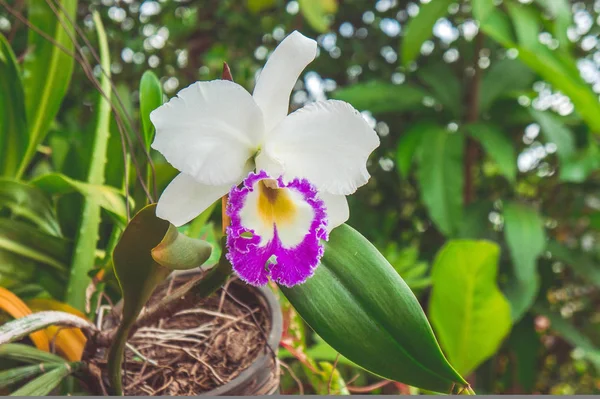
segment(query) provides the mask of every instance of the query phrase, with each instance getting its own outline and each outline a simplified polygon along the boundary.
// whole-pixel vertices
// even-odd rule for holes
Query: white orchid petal
[[[304,36],[295,30],[281,42],[271,55],[261,72],[253,93],[253,97],[263,112],[265,123],[265,131],[270,132],[288,114],[290,93],[304,68],[316,57],[317,45],[315,41]]]
[[[179,92],[177,96],[151,113],[150,118],[156,129],[156,135],[152,147],[162,153],[170,164],[182,172],[195,178],[198,182],[211,185],[220,185],[239,182],[249,158],[253,156],[263,137],[264,128],[262,113],[249,93],[241,86],[229,81],[216,80],[207,82],[197,82]]]
[[[157,217],[167,220],[176,226],[180,226],[192,220],[225,194],[232,188],[232,184],[228,184],[217,186],[206,185],[199,183],[193,178],[185,174],[181,173],[169,184],[162,194],[158,202],[156,212]]]
[[[349,218],[349,208],[347,199],[345,195],[336,195],[323,192],[319,192],[318,196],[325,204],[328,222],[327,227],[328,232],[346,222]]]
[[[365,165],[371,152],[379,146],[379,139],[375,131],[370,127],[357,110],[344,101],[329,100],[310,104],[289,115],[278,125],[265,143],[260,163],[273,168],[278,164],[282,166],[284,179],[307,178],[318,190],[339,195],[350,195],[367,182],[370,176]]]

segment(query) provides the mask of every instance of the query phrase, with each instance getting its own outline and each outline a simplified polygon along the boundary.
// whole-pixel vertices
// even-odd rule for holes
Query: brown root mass
[[[266,339],[271,328],[268,308],[263,299],[252,292],[250,287],[238,282],[227,285],[208,298],[200,299],[196,306],[180,311],[168,319],[162,319],[152,325],[140,328],[128,341],[129,346],[126,352],[126,360],[123,365],[124,374],[123,383],[125,395],[197,395],[220,386],[232,380],[250,365],[265,349]],[[186,280],[182,278],[157,292],[152,298],[160,299]]]

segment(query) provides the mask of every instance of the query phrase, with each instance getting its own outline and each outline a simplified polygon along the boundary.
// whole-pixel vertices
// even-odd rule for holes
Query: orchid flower
[[[357,111],[346,102],[331,100],[312,103],[288,115],[290,94],[303,69],[316,57],[317,43],[295,31],[283,40],[269,58],[259,77],[252,95],[236,83],[224,80],[197,82],[182,90],[167,103],[152,112],[150,118],[156,129],[156,134],[152,147],[162,153],[168,162],[181,172],[167,187],[158,201],[157,216],[179,226],[193,219],[222,196],[231,191],[227,211],[233,223],[227,229],[228,259],[241,279],[252,285],[265,285],[269,277],[288,287],[303,282],[312,275],[323,253],[322,240],[327,240],[329,231],[349,219],[349,211],[346,197],[369,180],[366,164],[369,155],[379,144],[378,136]]]

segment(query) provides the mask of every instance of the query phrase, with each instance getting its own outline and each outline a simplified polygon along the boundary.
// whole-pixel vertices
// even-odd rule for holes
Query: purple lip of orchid
[[[263,170],[257,174],[251,172],[240,187],[233,187],[229,195],[227,214],[231,219],[231,224],[227,229],[227,259],[231,262],[233,269],[243,281],[256,286],[266,285],[270,276],[273,281],[288,287],[303,283],[312,276],[324,252],[322,241],[328,239],[326,210],[323,201],[319,199],[315,188],[307,179],[295,179],[286,184],[281,177],[277,180],[273,179]]]

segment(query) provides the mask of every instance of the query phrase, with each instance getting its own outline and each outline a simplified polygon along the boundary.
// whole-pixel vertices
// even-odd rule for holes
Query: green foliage
[[[440,251],[436,258],[432,270],[433,288],[429,305],[429,316],[446,354],[451,362],[461,374],[468,375],[485,360],[496,352],[511,328],[510,305],[497,286],[498,261],[500,250],[496,244],[484,241],[453,240],[448,242]]]
[[[542,219],[534,209],[526,205],[515,203],[507,203],[504,208],[505,238],[510,251],[513,269],[512,268],[513,278],[507,285],[505,292],[511,303],[513,321],[518,321],[534,302],[539,288],[539,277],[537,271],[537,260],[546,246],[546,238]]]
[[[439,0],[430,2],[421,6],[418,15],[410,20],[407,26],[401,48],[402,60],[405,66],[416,60],[420,52],[423,43],[432,36],[432,29],[436,21],[444,16],[448,13],[448,8],[452,2],[451,0]]]
[[[64,379],[75,371],[80,368],[80,364],[76,363],[66,364],[58,366],[36,378],[17,390],[12,392],[11,396],[45,396],[50,394]]]
[[[418,78],[430,89],[432,94],[445,109],[449,110],[452,117],[457,119],[461,118],[463,102],[456,100],[463,97],[461,82],[455,77],[451,68],[445,63],[437,63],[431,65],[425,66],[419,69],[417,73]]]
[[[27,147],[27,123],[25,109],[24,96],[22,83],[18,65],[13,52],[9,44],[4,36],[0,33],[0,76],[3,77],[0,83],[0,176],[10,177],[14,177]]]
[[[517,161],[512,141],[501,131],[494,124],[479,123],[475,123],[466,126],[465,128],[469,135],[477,140],[483,147],[489,156],[494,159],[503,175],[512,183],[516,181],[517,167]]]
[[[320,265],[313,276],[303,284],[290,288],[280,287],[286,297],[305,321],[326,341],[348,359],[376,374],[412,385],[440,392],[449,392],[455,383],[462,387],[466,384],[445,359],[436,341],[430,326],[415,296],[389,263],[363,236],[345,224],[332,231]]]
[[[300,6],[300,11],[306,20],[313,29],[318,32],[323,33],[327,31],[331,23],[332,14],[335,14],[338,6],[337,4],[337,0],[299,0],[298,2]]]
[[[69,21],[74,21],[77,4],[77,0],[60,0],[58,9],[59,17],[55,15],[51,7],[46,2],[34,0],[28,0],[28,18],[31,24],[37,27],[60,46],[55,45],[33,29],[29,30],[28,47],[31,51],[27,55],[23,67],[23,81],[25,96],[25,104],[29,131],[27,148],[22,158],[16,177],[22,177],[37,149],[38,145],[42,143],[48,131],[50,125],[57,113],[69,85],[74,64],[74,58],[63,50],[74,52],[74,47],[71,37],[75,32]]]
[[[419,166],[419,181],[422,199],[428,210],[431,218],[441,232],[448,236],[452,236],[456,234],[462,219],[463,191],[464,180],[463,165],[464,136],[460,133],[452,133],[440,126],[432,126],[423,130],[421,142],[427,146],[421,152],[421,158]]]
[[[515,60],[507,58],[495,61],[485,74],[481,82],[479,105],[480,113],[484,113],[490,110],[497,100],[510,95],[512,93],[526,90],[530,88],[535,76],[529,68],[517,59]]]
[[[375,114],[389,112],[397,112],[420,108],[423,100],[428,93],[424,90],[420,88],[406,84],[400,85],[396,85],[389,83],[376,81],[372,81],[364,84],[358,84],[336,91],[333,96],[336,99],[348,102],[358,109],[363,110],[369,110]]]
[[[148,152],[150,149],[150,145],[154,136],[154,127],[150,120],[150,113],[157,108],[163,103],[163,95],[161,83],[155,74],[151,71],[146,71],[142,76],[140,83],[140,92],[139,96],[140,106],[140,115],[143,129],[144,139],[144,143]]]
[[[418,154],[421,147],[421,143],[424,135],[423,132],[428,130],[437,128],[435,125],[427,123],[420,124],[416,124],[403,133],[398,142],[398,146],[396,152],[396,165],[400,175],[404,178],[408,178],[411,166]]]

